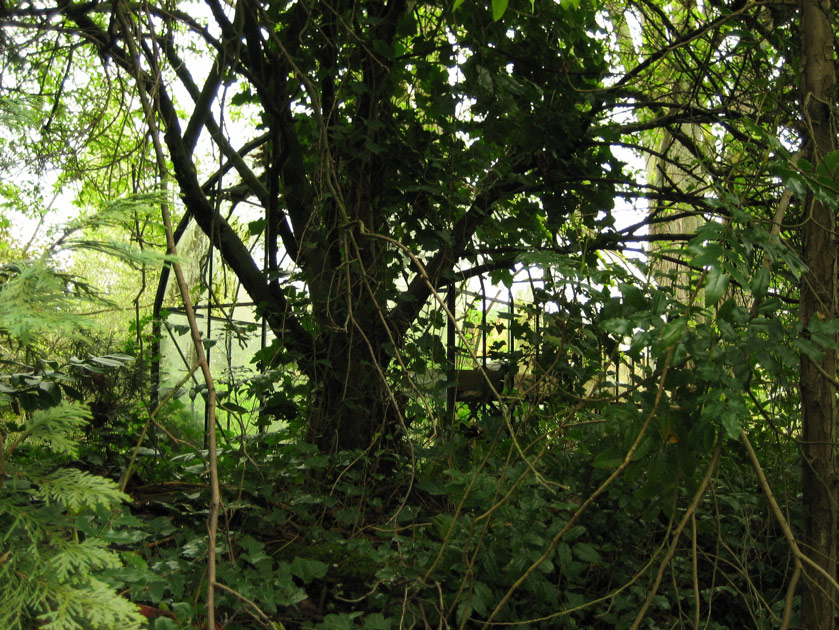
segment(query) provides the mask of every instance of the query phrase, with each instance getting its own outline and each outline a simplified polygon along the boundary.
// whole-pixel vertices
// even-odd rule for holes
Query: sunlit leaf
[[[508,4],[508,0],[492,0],[492,12],[493,20],[497,21],[501,19],[506,11]]]
[[[708,271],[706,275],[704,290],[705,290],[705,302],[706,306],[713,306],[723,297],[729,285],[730,277],[726,274],[722,273],[720,269],[716,267],[711,267]]]

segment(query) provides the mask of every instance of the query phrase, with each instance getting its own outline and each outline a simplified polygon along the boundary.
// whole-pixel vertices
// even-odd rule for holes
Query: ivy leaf
[[[373,613],[364,618],[364,630],[391,630],[391,620],[386,618],[380,613]]]
[[[716,267],[711,267],[706,274],[705,289],[705,306],[713,306],[720,300],[729,286],[730,278],[727,274],[722,273],[720,269]]]
[[[248,223],[248,231],[250,235],[255,236],[262,234],[266,227],[267,223],[266,219],[258,219]]]
[[[308,584],[314,579],[322,579],[326,574],[329,566],[325,563],[317,560],[303,558],[298,556],[292,562],[290,568],[291,573],[301,579],[304,583]]]
[[[514,277],[511,271],[505,268],[490,271],[490,277],[492,282],[497,285],[503,284],[508,289],[512,287],[514,281]]]

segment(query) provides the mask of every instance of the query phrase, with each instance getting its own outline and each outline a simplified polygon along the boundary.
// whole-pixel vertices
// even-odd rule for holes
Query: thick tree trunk
[[[803,550],[831,576],[836,577],[836,558],[837,513],[834,490],[835,458],[836,391],[829,378],[836,375],[836,352],[826,349],[820,360],[814,360],[803,355],[801,361],[803,522]],[[804,121],[810,133],[808,157],[815,165],[836,146],[830,111],[835,103],[835,82],[830,0],[800,0],[801,37],[801,98]],[[837,248],[836,223],[833,212],[808,194],[805,203],[805,220],[803,228],[803,259],[810,271],[802,278],[800,313],[805,328],[811,320],[836,317]],[[805,566],[806,579],[802,580],[802,626],[808,630],[833,630],[838,595],[826,579]]]
[[[347,243],[348,254],[341,256],[331,251],[325,258],[333,263],[308,279],[317,330],[311,352],[302,354],[300,364],[309,379],[311,387],[306,409],[307,439],[325,452],[350,449],[366,449],[376,442],[379,448],[392,448],[405,437],[399,412],[384,377],[393,354],[387,350],[400,342],[401,334],[391,326],[388,331],[388,316],[383,306],[387,301],[381,280],[388,272],[381,262],[383,258],[378,241],[344,238],[337,231],[328,240]],[[346,257],[353,260],[345,263],[340,262]]]
[[[366,449],[374,443],[390,448],[403,438],[399,415],[383,377],[389,359],[381,351],[381,344],[368,346],[367,341],[359,332],[337,332],[320,338],[326,351],[313,367],[314,373],[309,376],[315,384],[312,389],[307,411],[307,440],[315,444],[324,452],[348,449]]]

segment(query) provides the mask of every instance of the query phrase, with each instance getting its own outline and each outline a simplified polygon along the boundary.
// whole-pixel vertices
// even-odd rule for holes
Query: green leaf
[[[492,0],[492,7],[493,21],[499,21],[506,11],[508,4],[508,0]]]
[[[716,265],[720,259],[724,255],[724,251],[721,245],[714,242],[700,245],[691,244],[688,249],[695,257],[691,259],[690,264],[697,267],[703,267],[711,265]]]
[[[834,180],[839,172],[839,151],[835,151],[825,154],[819,164],[818,170],[820,174],[826,175]]]
[[[448,534],[453,522],[452,516],[448,514],[439,514],[432,518],[432,524],[436,533],[442,538],[445,538]]]
[[[355,627],[354,618],[358,617],[364,613],[357,611],[356,612],[346,613],[331,613],[326,615],[322,623],[317,626],[322,630],[351,630]]]
[[[765,350],[760,350],[755,356],[757,361],[767,372],[772,378],[779,378],[782,372],[782,369],[775,358]]]
[[[789,172],[787,177],[784,182],[787,188],[789,188],[797,197],[803,199],[806,195],[807,187],[807,180],[799,174],[795,172]]]
[[[761,300],[767,293],[770,283],[770,271],[765,267],[761,267],[755,274],[750,283],[750,289],[754,297]]]
[[[741,428],[738,414],[731,410],[725,410],[721,415],[722,424],[729,438],[734,439],[738,439]]]
[[[649,302],[642,291],[634,285],[622,283],[619,288],[625,304],[637,310],[642,310],[649,307]]]
[[[380,613],[373,613],[365,617],[363,626],[364,630],[390,630],[392,626],[392,621]]]
[[[488,586],[482,582],[475,582],[471,600],[472,609],[481,616],[486,616],[489,611],[494,599],[493,593],[489,586]]]
[[[564,568],[569,566],[573,561],[572,557],[572,553],[569,545],[565,542],[561,542],[557,548],[557,555],[559,562],[560,566]]]
[[[514,277],[511,271],[505,268],[497,269],[490,272],[490,278],[493,283],[497,285],[502,284],[508,289],[512,287],[514,281]]]
[[[248,223],[248,228],[249,234],[255,236],[260,235],[264,231],[267,224],[267,220],[263,218]]]
[[[35,411],[26,422],[26,426],[30,439],[43,442],[53,452],[72,456],[76,455],[78,444],[75,434],[82,429],[91,418],[90,410],[87,405],[76,402],[71,403],[62,403],[46,409]]]
[[[596,549],[592,544],[582,542],[574,545],[572,550],[574,555],[581,560],[586,562],[597,563],[601,562],[602,558]]]
[[[118,368],[123,367],[123,362],[109,358],[104,356],[96,357],[95,356],[90,358],[93,362],[109,367],[114,367]]]
[[[717,325],[722,335],[725,339],[730,341],[735,339],[737,335],[736,331],[731,323],[721,318],[717,318]]]
[[[452,7],[452,11],[456,10],[462,5],[465,0],[454,0],[453,6]]]
[[[241,414],[246,414],[250,412],[250,410],[240,405],[233,403],[226,402],[218,406],[225,411]]]
[[[771,297],[761,303],[757,310],[758,314],[764,315],[773,313],[781,308],[783,304],[780,298],[776,297]]]
[[[795,162],[796,168],[800,171],[807,174],[813,173],[815,169],[813,164],[805,158],[801,157]]]
[[[729,285],[730,279],[728,275],[721,272],[719,268],[715,267],[711,267],[706,274],[705,287],[705,306],[713,306],[722,298]]]
[[[815,361],[821,360],[823,354],[819,346],[809,339],[801,337],[792,340],[792,344],[804,355]]]
[[[610,469],[617,468],[624,460],[626,454],[622,451],[615,449],[609,449],[600,452],[596,455],[592,464],[593,467],[603,469]]]
[[[661,340],[664,347],[667,348],[671,346],[677,342],[681,336],[687,324],[687,319],[683,317],[680,317],[665,324],[661,331]]]
[[[806,194],[806,183],[799,171],[799,169],[806,171],[810,165],[802,158],[798,160],[797,167],[790,164],[789,160],[783,158],[771,161],[768,166],[769,173],[773,176],[781,178],[786,186],[794,193],[799,196]],[[782,148],[780,153],[787,153]]]
[[[627,318],[612,318],[602,322],[601,327],[607,332],[617,335],[624,336],[628,336],[632,334],[633,328],[632,324]]]
[[[322,579],[326,574],[329,566],[325,563],[317,560],[308,559],[300,557],[295,557],[291,564],[290,569],[291,573],[301,579],[304,583],[308,584],[314,579]]]
[[[57,470],[38,480],[39,487],[36,494],[47,503],[59,503],[71,511],[77,511],[83,508],[95,509],[98,505],[110,508],[123,501],[129,501],[130,498],[119,490],[117,484],[111,480],[71,468]]]
[[[817,332],[826,335],[830,335],[839,334],[839,319],[820,320],[816,316],[809,321],[807,328],[813,333]]]
[[[815,332],[811,332],[810,339],[822,348],[833,349],[837,348],[837,340],[832,336],[819,333]]]

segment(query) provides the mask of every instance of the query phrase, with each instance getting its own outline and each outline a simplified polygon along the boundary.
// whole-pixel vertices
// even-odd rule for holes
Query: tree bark
[[[802,542],[804,551],[832,577],[836,576],[836,558],[837,512],[834,493],[835,458],[836,392],[829,378],[836,374],[836,352],[827,348],[818,360],[802,355],[801,364],[803,521]],[[831,0],[800,0],[801,64],[801,104],[804,121],[810,137],[806,139],[808,157],[815,165],[837,146],[830,113],[835,104],[835,84]],[[803,259],[809,269],[801,283],[800,317],[805,330],[813,320],[836,318],[837,247],[836,222],[832,211],[808,193],[805,202],[805,219],[803,227]],[[808,569],[802,584],[802,626],[808,630],[830,630],[834,629],[837,595],[826,578]]]

